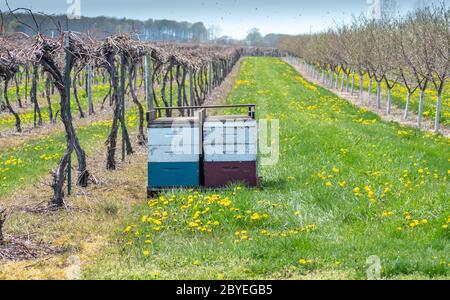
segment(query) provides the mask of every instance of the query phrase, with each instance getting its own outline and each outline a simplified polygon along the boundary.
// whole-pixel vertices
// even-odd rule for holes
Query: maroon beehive
[[[220,188],[232,183],[244,183],[245,185],[253,187],[257,185],[257,165],[256,161],[251,162],[204,162],[204,183],[206,187],[215,188]]]
[[[212,188],[217,188],[224,187],[232,183],[242,183],[252,187],[257,186],[257,122],[252,116],[212,116],[206,118],[203,127],[203,143],[204,157],[203,174],[205,187]]]

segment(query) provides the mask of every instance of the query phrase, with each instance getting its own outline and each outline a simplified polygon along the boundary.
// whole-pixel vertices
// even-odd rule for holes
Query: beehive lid
[[[205,121],[208,122],[241,122],[250,121],[254,120],[254,119],[248,116],[238,115],[224,115],[222,116],[211,116],[207,117]]]
[[[192,127],[198,126],[199,121],[198,118],[192,117],[162,117],[164,118],[160,118],[150,121],[147,127],[151,128],[158,127],[156,128],[165,127],[170,127],[174,125],[180,126],[181,125],[188,125]]]

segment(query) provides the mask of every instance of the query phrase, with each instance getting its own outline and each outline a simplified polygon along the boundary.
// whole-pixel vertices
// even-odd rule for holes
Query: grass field
[[[16,98],[15,94],[9,97],[19,115],[23,126],[32,125],[34,124],[34,107],[29,106],[21,109],[16,107]],[[106,85],[98,85],[92,87],[92,97],[94,106],[99,106],[104,97],[108,93],[109,87]],[[15,128],[15,117],[7,111],[5,113],[0,115],[0,130],[13,129]],[[38,98],[43,122],[49,122],[48,105],[46,98]],[[88,106],[87,93],[83,88],[79,88],[79,97],[80,105],[86,116],[88,113]],[[53,115],[55,115],[60,110],[59,101],[59,95],[56,91],[55,94],[51,96]],[[79,113],[78,107],[72,92],[71,101],[71,109],[73,116],[78,117]]]
[[[83,278],[122,279],[190,279],[311,278],[364,279],[368,268],[367,259],[375,255],[381,259],[381,277],[386,278],[450,278],[450,210],[448,181],[450,156],[448,139],[382,121],[375,114],[356,108],[328,91],[307,82],[285,63],[274,58],[247,58],[242,64],[238,81],[228,99],[227,103],[254,103],[258,105],[258,119],[280,119],[280,162],[274,166],[261,166],[262,187],[255,190],[233,185],[228,191],[199,192],[194,190],[176,191],[136,206],[119,228],[111,228],[110,244],[84,269]],[[146,181],[142,178],[143,190]]]
[[[6,196],[24,186],[33,184],[42,180],[57,164],[60,160],[66,148],[65,133],[58,132],[41,139],[32,139],[22,145],[8,149],[0,153],[0,196]],[[77,135],[81,145],[89,156],[102,147],[108,137],[111,126],[111,120],[99,120],[89,124],[89,125],[77,128]],[[138,116],[137,109],[133,108],[127,112],[127,127],[132,129],[137,127],[138,121]],[[134,135],[129,137],[134,140]]]

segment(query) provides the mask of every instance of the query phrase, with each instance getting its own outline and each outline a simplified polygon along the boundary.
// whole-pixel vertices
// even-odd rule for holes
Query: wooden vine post
[[[147,111],[151,111],[153,108],[153,91],[152,72],[153,66],[151,57],[151,53],[150,55],[146,55],[144,58],[144,66],[145,86],[145,97],[147,105]]]
[[[0,87],[0,111],[5,110],[6,108],[5,103],[4,105],[3,98],[2,90]],[[0,78],[0,84],[1,86],[1,82],[2,82]]]
[[[213,62],[210,62],[209,65],[209,71],[208,88],[208,93],[211,93],[213,88],[212,86],[213,74]]]
[[[194,86],[194,79],[193,72],[193,68],[191,65],[189,68],[189,73],[190,91],[190,106],[195,106]],[[193,115],[193,111],[191,111],[191,115]]]
[[[125,66],[126,62],[125,54],[121,53],[121,60],[120,81],[120,103],[122,120],[121,124],[122,140],[122,161],[126,160],[125,159],[125,148],[126,146],[125,135],[126,126],[125,121],[126,123],[125,116],[125,91],[126,73],[125,75],[126,70]]]
[[[71,64],[70,41],[70,31],[68,31],[66,35],[66,57],[65,76],[66,74],[65,83],[66,94],[68,106],[68,114],[70,121],[71,122],[72,122],[70,97],[71,83]],[[68,159],[67,180],[67,189],[68,195],[71,195],[72,187],[72,165],[71,154],[70,154]]]
[[[92,81],[93,73],[92,66],[93,65],[89,64],[87,66],[87,89],[88,107],[88,114],[90,115],[94,114],[93,100],[92,97]]]

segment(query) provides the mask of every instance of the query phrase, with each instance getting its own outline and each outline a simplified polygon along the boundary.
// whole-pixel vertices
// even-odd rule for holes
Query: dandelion
[[[261,216],[257,213],[255,213],[251,215],[250,219],[254,221],[257,221],[261,219]]]
[[[202,263],[198,260],[195,260],[193,263],[194,266],[200,266],[201,264]]]
[[[331,187],[334,185],[330,182],[326,182],[325,186],[326,185],[327,187]]]
[[[145,250],[144,252],[143,250],[143,254],[145,257],[149,256],[149,251]]]
[[[225,207],[227,207],[231,205],[231,200],[229,198],[225,198],[221,200],[220,199],[219,204]]]
[[[305,265],[312,263],[312,260],[306,259],[300,259],[298,262],[300,263],[298,264]]]

